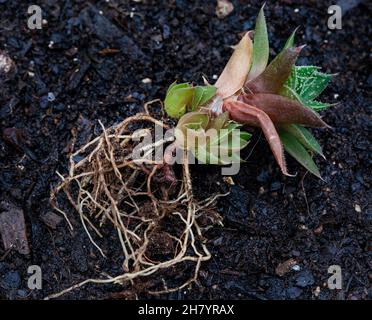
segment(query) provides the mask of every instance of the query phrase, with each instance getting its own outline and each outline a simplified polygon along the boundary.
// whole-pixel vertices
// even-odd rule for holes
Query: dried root
[[[145,112],[126,119],[117,126],[105,129],[101,122],[103,133],[82,147],[70,156],[69,174],[64,177],[60,175],[62,181],[51,193],[51,202],[55,209],[64,215],[71,229],[73,227],[66,213],[58,203],[59,198],[64,194],[75,209],[90,240],[102,256],[106,256],[104,250],[100,247],[99,240],[105,236],[103,231],[110,224],[116,232],[123,256],[123,274],[116,276],[109,276],[99,279],[88,279],[67,289],[47,297],[56,298],[72,290],[89,283],[135,284],[134,279],[150,276],[161,270],[170,268],[181,263],[193,264],[193,276],[186,281],[172,288],[168,288],[164,280],[161,290],[147,292],[154,293],[163,293],[181,289],[196,280],[201,262],[210,259],[210,254],[203,239],[200,223],[207,215],[215,222],[216,218],[209,209],[216,196],[198,203],[194,198],[186,151],[185,152],[181,179],[177,180],[172,167],[152,160],[140,161],[131,158],[131,152],[138,143],[133,128],[141,124],[146,128],[141,130],[151,130],[149,125],[156,124],[165,127],[163,123],[150,115],[146,104]],[[155,152],[155,148],[161,144],[169,144],[169,141],[161,140],[145,147],[143,151],[146,154]]]

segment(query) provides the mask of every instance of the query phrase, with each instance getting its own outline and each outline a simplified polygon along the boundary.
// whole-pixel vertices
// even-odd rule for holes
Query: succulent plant
[[[312,154],[316,153],[324,157],[320,145],[306,127],[328,127],[317,112],[331,106],[316,100],[331,80],[332,75],[320,72],[318,67],[312,66],[295,66],[297,58],[304,46],[294,47],[295,30],[287,41],[282,51],[268,65],[269,53],[269,44],[264,11],[262,7],[257,18],[254,32],[250,31],[246,32],[236,47],[231,57],[214,86],[210,85],[203,87],[186,84],[172,84],[167,93],[165,100],[165,109],[170,116],[180,118],[178,125],[182,130],[186,128],[200,132],[212,126],[215,120],[227,113],[230,120],[225,122],[224,126],[218,129],[225,128],[235,123],[261,128],[269,144],[275,158],[283,174],[291,176],[288,172],[284,156],[284,149],[309,171],[320,178],[320,173],[312,158]],[[187,125],[199,117],[204,121],[196,121],[200,126]],[[249,139],[250,135],[245,133],[242,138],[245,142]],[[192,117],[186,112],[193,112]],[[246,143],[240,144],[243,148]]]

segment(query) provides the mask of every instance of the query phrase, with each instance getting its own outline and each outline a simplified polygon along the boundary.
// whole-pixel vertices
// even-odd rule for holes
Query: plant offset
[[[331,80],[331,75],[320,72],[318,67],[312,66],[296,66],[295,62],[304,46],[294,47],[295,32],[290,36],[281,52],[268,65],[269,53],[269,41],[263,7],[259,12],[254,32],[247,32],[236,47],[232,56],[214,86],[193,86],[187,83],[173,84],[169,88],[164,102],[166,111],[170,117],[180,118],[177,126],[181,131],[190,130],[195,131],[194,135],[199,136],[203,135],[207,129],[212,128],[218,130],[239,124],[261,128],[269,144],[273,154],[284,175],[290,176],[285,161],[283,148],[302,165],[309,171],[320,178],[320,173],[312,158],[312,154],[318,154],[324,157],[320,145],[306,127],[327,127],[326,123],[322,120],[317,112],[329,107],[330,105],[316,100]],[[250,136],[246,131],[241,137],[241,149],[245,146]],[[196,149],[186,145],[199,159],[200,148]]]
[[[268,64],[269,46],[265,19],[262,8],[257,19],[255,31],[245,33],[216,83],[212,85],[197,86],[187,83],[173,83],[169,88],[163,105],[160,100],[154,100],[144,105],[144,112],[125,119],[117,125],[106,129],[100,121],[103,133],[70,155],[70,165],[68,175],[61,176],[62,182],[52,191],[51,201],[54,208],[65,216],[72,230],[73,228],[67,213],[71,208],[65,205],[67,201],[74,208],[93,246],[105,257],[109,253],[100,246],[99,239],[107,236],[112,243],[112,230],[117,237],[120,261],[124,273],[97,279],[89,279],[50,297],[57,297],[87,283],[116,283],[128,287],[135,286],[137,278],[154,276],[153,280],[139,286],[150,293],[162,293],[177,290],[196,280],[201,263],[211,258],[202,232],[222,219],[212,207],[221,193],[202,200],[194,197],[189,166],[190,152],[202,162],[222,165],[242,162],[238,152],[248,144],[251,134],[238,128],[245,126],[261,128],[283,174],[290,175],[285,164],[284,149],[313,174],[320,178],[320,174],[312,158],[312,153],[323,154],[320,146],[306,127],[328,127],[317,112],[330,106],[316,100],[332,77],[321,72],[315,66],[295,66],[296,60],[303,47],[294,47],[294,32],[290,37],[282,50],[272,62]],[[169,118],[152,116],[149,107],[159,101],[169,117],[178,119],[174,137],[157,139],[155,126],[170,129]],[[181,170],[173,170],[174,166],[169,160],[177,149],[182,151]],[[159,147],[167,147],[158,160],[153,158]],[[169,269],[182,271],[175,278]],[[149,144],[142,143],[141,138],[151,137]],[[221,149],[229,155],[228,159],[221,156]],[[215,132],[214,136],[207,135],[211,131]],[[193,272],[184,271],[191,267]]]

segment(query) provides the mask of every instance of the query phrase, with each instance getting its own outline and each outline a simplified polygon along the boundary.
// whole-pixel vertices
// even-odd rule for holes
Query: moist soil
[[[45,19],[41,30],[30,30],[27,26],[27,1],[0,0],[0,53],[12,59],[11,71],[0,71],[0,203],[23,210],[29,247],[29,254],[21,254],[14,249],[6,250],[0,242],[0,299],[40,299],[91,277],[99,277],[104,273],[119,275],[122,271],[119,255],[112,254],[106,259],[102,258],[89,241],[72,209],[68,211],[75,229],[71,233],[65,220],[58,221],[49,202],[50,191],[59,181],[56,171],[66,173],[72,138],[77,133],[77,147],[101,132],[98,120],[108,127],[142,110],[143,102],[163,97],[167,88],[173,81],[202,83],[202,75],[211,81],[221,72],[242,32],[254,28],[254,20],[262,3],[258,1],[233,1],[235,11],[221,20],[215,14],[216,1],[116,1],[38,1]],[[341,30],[327,28],[327,8],[336,1],[283,1],[266,1],[266,9],[272,57],[277,54],[294,28],[300,26],[296,43],[307,44],[297,64],[320,66],[326,72],[338,74],[322,96],[322,100],[336,104],[321,115],[332,128],[328,130],[312,130],[323,146],[326,159],[316,158],[323,180],[313,177],[288,156],[287,162],[291,172],[298,172],[295,178],[283,177],[260,131],[255,131],[251,142],[242,155],[246,162],[228,184],[217,166],[192,166],[194,193],[201,199],[210,195],[230,191],[229,195],[219,200],[216,209],[223,219],[223,225],[214,225],[204,234],[213,258],[202,264],[198,282],[182,290],[155,297],[161,299],[370,299],[372,293],[370,287],[372,258],[370,191],[370,100],[369,92],[372,81],[370,73],[371,6],[365,1],[338,1],[343,10]],[[146,279],[139,279],[131,290],[115,285],[88,285],[64,295],[61,299],[154,298],[146,292]],[[29,265],[39,265],[42,270],[43,285],[41,290],[29,290],[27,284]],[[342,290],[331,290],[327,287],[328,267],[339,264],[342,272]],[[107,232],[103,247],[114,252],[118,242]],[[173,271],[175,279],[190,270],[176,267]]]

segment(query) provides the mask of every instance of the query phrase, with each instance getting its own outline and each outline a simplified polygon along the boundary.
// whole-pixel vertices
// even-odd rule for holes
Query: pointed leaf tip
[[[304,48],[301,46],[297,47],[288,48],[279,53],[264,71],[256,78],[248,82],[244,85],[248,92],[257,93],[278,93],[283,87],[285,83],[290,76],[294,65],[300,52]]]
[[[253,47],[253,52],[252,65],[249,72],[248,76],[248,80],[252,80],[262,73],[265,69],[268,63],[269,55],[269,44],[267,28],[264,12],[265,3],[261,8],[257,17],[256,22],[254,34]]]
[[[313,174],[319,178],[322,179],[318,168],[312,158],[307,151],[302,145],[295,137],[288,133],[284,131],[280,131],[279,135],[282,142],[286,151],[294,158],[304,167]]]
[[[291,35],[287,40],[283,49],[284,50],[290,48],[294,46],[295,35],[298,29],[299,29],[299,25],[298,27],[296,27],[294,31],[293,31]]]

